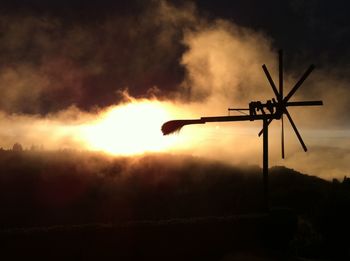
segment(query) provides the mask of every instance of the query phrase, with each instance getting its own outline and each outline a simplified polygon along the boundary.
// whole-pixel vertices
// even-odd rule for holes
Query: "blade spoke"
[[[287,101],[286,106],[321,106],[323,105],[323,101],[300,101],[298,102],[288,102]]]
[[[308,76],[313,70],[315,67],[314,65],[310,65],[310,66],[305,72],[298,82],[295,85],[285,98],[282,100],[286,103],[294,94],[302,84]]]
[[[283,51],[281,50],[279,50],[279,89],[280,101],[284,100],[283,99]]]
[[[279,86],[280,102],[280,107],[285,107],[285,105],[283,103],[283,51],[281,50],[279,50]],[[286,158],[285,157],[284,142],[284,128],[283,113],[281,116],[281,149],[282,159]],[[283,111],[283,108],[282,109]]]
[[[285,157],[284,142],[284,125],[283,114],[281,117],[281,129],[282,127],[281,132],[281,143],[282,155],[282,159],[286,158]]]
[[[280,96],[278,92],[275,84],[265,64],[262,67],[267,78],[272,88],[274,93],[275,93],[276,98],[277,98],[279,102],[280,100]]]
[[[286,108],[284,112],[287,116],[287,117],[289,120],[295,132],[297,137],[303,148],[306,153],[307,149],[307,148],[301,137],[301,136],[298,130],[297,129],[297,128],[290,115],[287,109]]]
[[[267,124],[268,127],[269,125],[272,121],[274,119],[268,119]],[[263,133],[263,129],[262,128],[258,135],[260,137]]]

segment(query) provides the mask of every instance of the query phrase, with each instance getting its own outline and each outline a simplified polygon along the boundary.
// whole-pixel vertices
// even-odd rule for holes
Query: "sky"
[[[273,95],[261,69],[261,64],[266,63],[273,75],[277,65],[277,50],[283,48],[285,55],[285,70],[286,88],[290,88],[312,62],[317,67],[295,96],[296,100],[323,100],[325,105],[321,108],[290,110],[310,150],[309,154],[303,154],[293,132],[286,131],[289,158],[284,161],[279,160],[279,138],[271,139],[271,164],[284,165],[329,179],[350,175],[350,119],[349,54],[350,26],[347,11],[350,5],[347,1],[318,1],[314,0],[266,1],[249,0],[241,1],[163,1],[157,0],[101,1],[52,1],[34,0],[20,1],[2,1],[0,10],[0,117],[3,127],[0,133],[0,146],[9,147],[15,142],[22,142],[26,147],[43,143],[49,148],[60,148],[66,146],[80,147],[84,138],[94,141],[95,147],[106,148],[111,140],[96,140],[95,135],[106,136],[101,128],[110,129],[110,123],[103,123],[101,127],[91,127],[91,122],[96,122],[121,105],[143,103],[141,113],[136,110],[135,114],[141,117],[150,102],[169,109],[171,117],[195,117],[227,114],[227,107],[246,106],[250,101],[271,99]],[[214,125],[205,129],[183,130],[177,138],[184,144],[181,151],[201,156],[217,155],[217,158],[238,163],[260,164],[261,144],[255,133],[261,128],[260,123],[246,124],[232,126]],[[124,141],[129,129],[117,134],[116,148]],[[270,136],[279,137],[279,125],[271,126]],[[135,135],[123,146],[143,140],[155,141],[148,136],[136,141]],[[166,146],[176,147],[176,141],[167,141]],[[131,129],[139,129],[132,124]]]

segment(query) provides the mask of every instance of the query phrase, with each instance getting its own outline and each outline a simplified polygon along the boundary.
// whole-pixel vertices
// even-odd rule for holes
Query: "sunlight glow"
[[[80,133],[80,137],[84,142],[88,149],[102,151],[116,155],[124,155],[141,154],[147,152],[157,152],[165,150],[175,143],[178,138],[176,135],[168,136],[163,136],[161,132],[161,127],[164,122],[172,118],[171,109],[160,102],[148,100],[143,100],[139,101],[133,101],[123,105],[112,107],[105,112],[95,121],[81,127]]]

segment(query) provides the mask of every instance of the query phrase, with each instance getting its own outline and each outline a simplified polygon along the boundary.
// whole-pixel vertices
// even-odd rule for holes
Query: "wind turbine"
[[[229,108],[229,111],[240,111],[244,110],[249,111],[249,115],[224,116],[204,117],[197,119],[173,120],[167,122],[163,124],[161,129],[164,135],[167,135],[178,131],[186,125],[197,124],[204,124],[208,122],[248,121],[263,120],[263,127],[259,134],[259,136],[263,135],[263,175],[264,193],[265,207],[268,212],[269,208],[269,193],[268,170],[268,128],[270,123],[274,120],[281,120],[281,148],[282,158],[284,159],[285,155],[284,144],[284,115],[286,115],[304,151],[306,152],[307,148],[295,124],[288,111],[287,107],[314,106],[324,105],[322,101],[289,101],[313,70],[315,67],[312,63],[298,81],[292,88],[286,96],[283,96],[283,52],[281,49],[278,53],[279,73],[279,91],[277,88],[265,63],[261,66],[275,95],[275,97],[263,103],[260,101],[253,101],[249,103],[249,108]]]

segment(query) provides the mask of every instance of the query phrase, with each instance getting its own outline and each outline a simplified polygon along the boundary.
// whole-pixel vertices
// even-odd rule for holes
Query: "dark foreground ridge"
[[[0,233],[2,256],[13,259],[34,257],[48,260],[73,258],[77,260],[91,260],[113,258],[120,260],[198,260],[252,260],[256,257],[265,258],[256,260],[295,260],[299,257],[326,260],[346,260],[349,256],[348,239],[349,231],[350,179],[330,182],[281,167],[271,168],[271,213],[262,213],[262,186],[261,169],[257,167],[234,167],[217,162],[190,157],[166,155],[152,155],[130,158],[109,158],[98,154],[71,152],[20,151],[0,151],[0,202],[1,206]]]
[[[44,228],[18,229],[3,231],[0,236],[5,240],[2,244],[5,248],[9,257],[22,258],[33,256],[37,258],[60,260],[69,258],[88,260],[103,260],[109,258],[115,258],[119,260],[173,260],[221,260],[237,252],[249,253],[253,250],[256,255],[282,256],[286,257],[286,249],[295,231],[296,221],[290,213],[284,213],[273,214],[239,215],[223,217],[208,217],[166,220],[158,221],[135,221],[117,225],[95,224],[72,226],[60,226]]]

